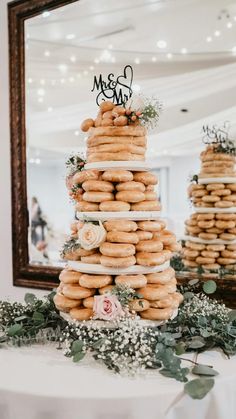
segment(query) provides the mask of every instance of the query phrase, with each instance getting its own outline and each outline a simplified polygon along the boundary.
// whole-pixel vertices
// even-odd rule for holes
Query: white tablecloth
[[[122,377],[107,370],[93,361],[85,359],[78,364],[74,364],[71,359],[64,357],[62,351],[56,350],[54,345],[17,348],[0,349],[0,419],[164,419],[236,419],[236,357],[228,360],[216,351],[208,352],[199,356],[197,361],[211,365],[221,373],[216,379],[216,384],[212,391],[202,400],[193,400],[183,392],[183,383],[179,383],[172,379],[166,378],[153,371],[144,376],[133,378]]]

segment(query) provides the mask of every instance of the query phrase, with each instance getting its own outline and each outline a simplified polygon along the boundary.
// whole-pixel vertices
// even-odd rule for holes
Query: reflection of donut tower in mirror
[[[71,226],[71,236],[64,249],[64,259],[68,260],[68,266],[62,271],[55,301],[56,306],[62,311],[69,312],[71,317],[78,320],[87,320],[93,317],[94,297],[109,292],[117,285],[128,286],[138,292],[139,297],[129,303],[130,310],[139,314],[143,319],[160,320],[170,319],[182,300],[182,296],[176,290],[175,271],[168,265],[173,252],[179,250],[179,246],[173,233],[167,230],[165,222],[159,218],[160,205],[154,188],[158,181],[156,176],[149,171],[145,161],[146,141],[146,128],[139,123],[138,113],[120,106],[116,106],[110,102],[102,102],[96,120],[89,119],[84,121],[81,128],[88,133],[87,144],[87,162],[83,170],[79,170],[66,180],[70,191],[77,191],[73,196],[76,201],[75,207],[79,221],[74,221]]]
[[[205,150],[201,153],[201,169],[198,179],[198,183],[192,183],[189,187],[188,194],[194,206],[195,211],[185,223],[187,235],[183,252],[183,262],[186,267],[192,269],[196,269],[200,266],[206,271],[217,271],[222,267],[230,272],[235,271],[236,265],[236,176],[235,165],[236,159],[234,153],[222,152],[217,150],[218,145],[208,145]]]

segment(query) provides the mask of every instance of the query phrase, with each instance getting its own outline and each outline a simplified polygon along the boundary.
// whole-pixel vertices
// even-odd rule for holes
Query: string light
[[[45,79],[40,79],[40,83],[41,85],[45,85]]]
[[[214,33],[215,37],[219,37],[221,34],[222,33],[218,30],[217,29]]]
[[[69,76],[69,80],[72,84],[75,80],[73,76],[72,75],[70,78]]]
[[[45,94],[45,90],[41,88],[40,87],[37,91],[38,96],[44,96]]]
[[[151,59],[152,62],[156,62],[157,60],[157,59],[154,55]]]
[[[66,39],[69,40],[75,39],[75,34],[71,33],[70,33],[66,35]]]
[[[161,49],[162,49],[166,48],[167,44],[167,42],[163,40],[159,40],[157,43],[157,47]]]
[[[91,65],[89,68],[92,72],[94,70],[94,66]]]
[[[59,63],[58,68],[62,73],[66,73],[68,69],[68,66],[65,64],[60,64]]]
[[[235,45],[232,49],[232,52],[235,53],[236,53],[236,47]]]
[[[188,52],[186,48],[185,47],[181,49],[181,54],[187,54],[187,52]]]
[[[79,136],[79,131],[77,129],[74,133],[75,136]]]
[[[233,25],[232,26],[232,22],[228,22],[226,26],[227,26],[228,29],[231,29]]]
[[[60,79],[61,84],[64,84],[65,83],[65,79],[63,78]]]
[[[97,58],[95,58],[94,61],[95,64],[99,64],[100,60]]]
[[[39,97],[38,100],[39,103],[43,103],[44,100],[43,97]]]
[[[73,55],[70,57],[70,61],[73,63],[77,62],[75,61],[77,60],[75,55]]]
[[[136,64],[140,64],[140,60],[137,56],[134,60],[135,65]]]
[[[47,110],[48,112],[52,112],[53,110],[53,108],[52,107],[48,107]]]
[[[33,79],[32,78],[28,78],[28,83],[32,84],[33,83]]]
[[[173,54],[171,53],[169,53],[165,56],[169,59],[171,59],[173,56]]]
[[[51,14],[52,13],[48,11],[44,11],[42,14],[42,17],[45,18],[49,17]]]
[[[209,36],[206,38],[206,42],[209,42],[207,43],[212,42],[212,38],[213,37]]]
[[[49,50],[45,50],[44,52],[44,56],[47,57],[49,57],[51,54]]]

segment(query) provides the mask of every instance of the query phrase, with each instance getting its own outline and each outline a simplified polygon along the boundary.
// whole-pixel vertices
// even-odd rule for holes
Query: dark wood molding
[[[12,246],[13,268],[13,284],[17,286],[46,289],[52,289],[58,281],[59,269],[48,266],[29,265],[28,244],[28,231],[29,219],[27,205],[26,166],[26,142],[25,119],[25,50],[24,23],[26,19],[40,14],[44,10],[51,10],[74,2],[79,0],[16,0],[8,4],[9,42],[9,64],[10,86],[10,119],[11,141],[11,170],[12,204]]]

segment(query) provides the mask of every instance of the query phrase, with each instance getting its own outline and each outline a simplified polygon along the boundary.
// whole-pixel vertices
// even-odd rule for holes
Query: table
[[[202,400],[193,400],[183,392],[183,384],[162,376],[155,371],[136,378],[129,378],[116,375],[94,361],[85,357],[79,364],[74,364],[71,359],[64,357],[62,351],[56,349],[54,344],[17,348],[10,347],[0,349],[0,419],[7,419],[168,419],[236,419],[236,356],[228,361],[220,352],[212,351],[199,355],[198,361],[214,366],[220,374],[216,379],[216,384],[212,391]],[[194,356],[190,353],[189,358]]]

